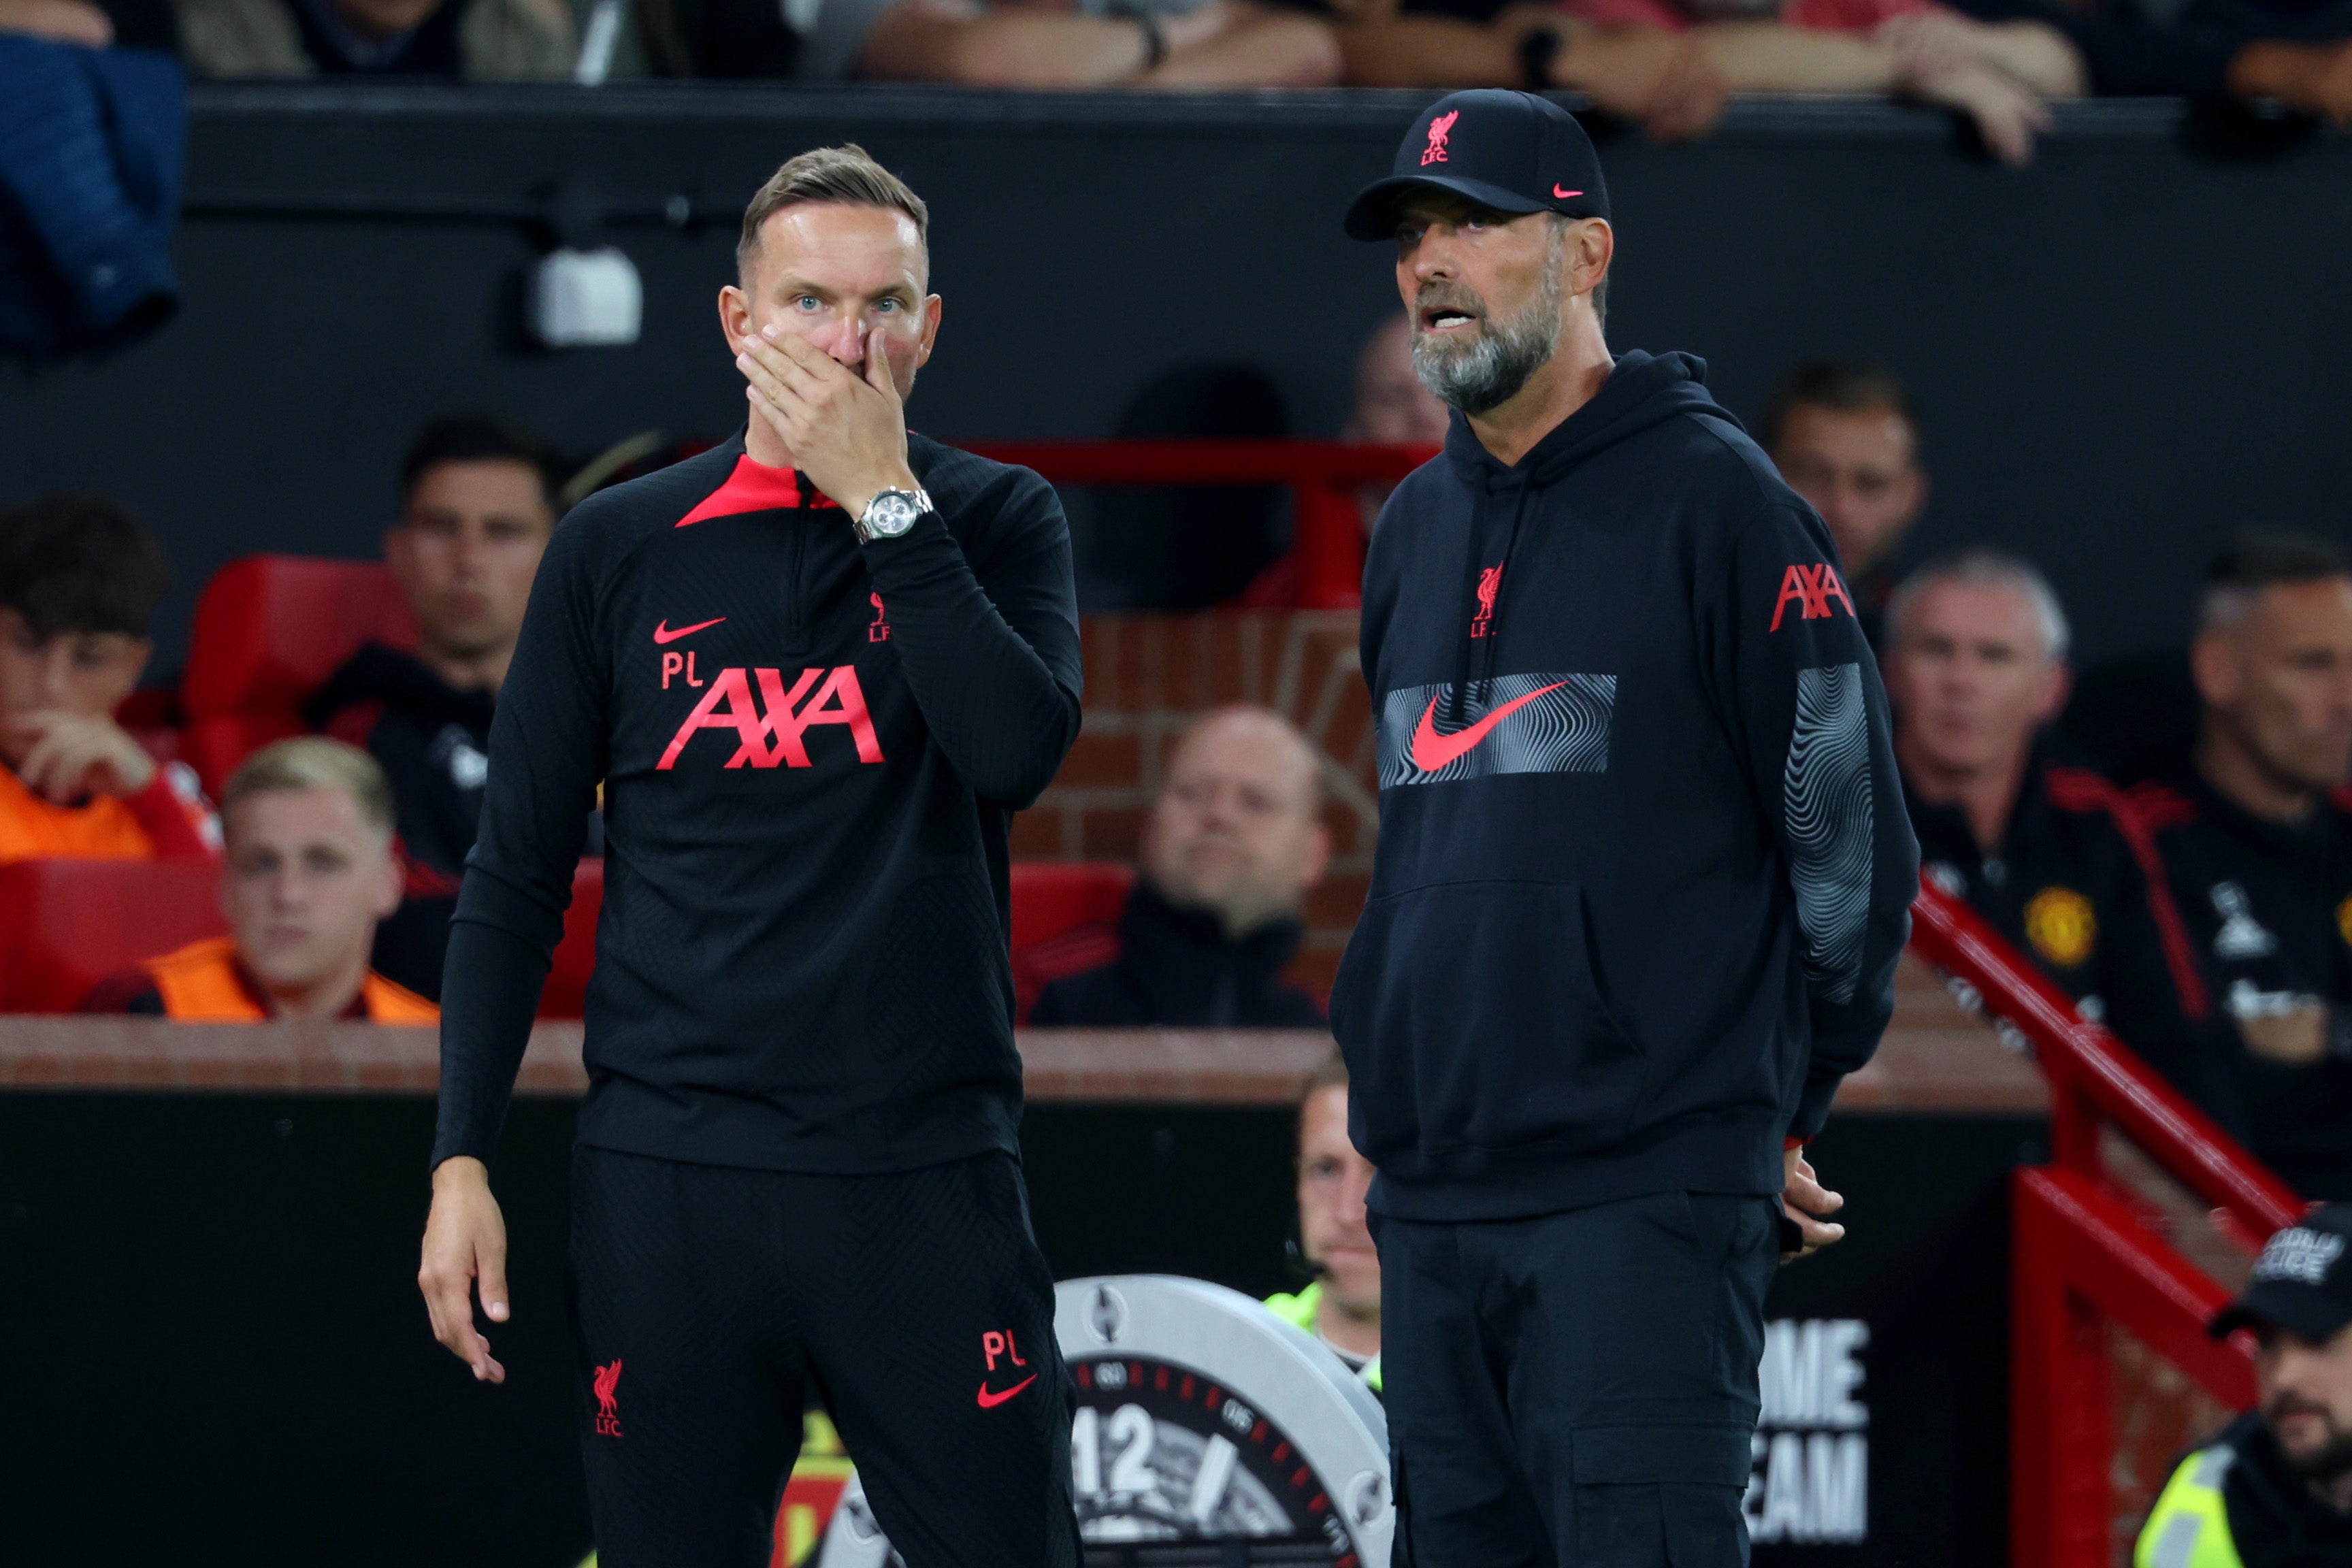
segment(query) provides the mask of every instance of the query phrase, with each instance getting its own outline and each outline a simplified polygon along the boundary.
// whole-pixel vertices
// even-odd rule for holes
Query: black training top
[[[450,942],[443,999],[442,1089],[435,1158],[491,1155],[572,884],[587,811],[602,781],[608,848],[596,969],[587,996],[583,1143],[706,1163],[843,1174],[910,1169],[1014,1145],[1022,1096],[1010,974],[1007,817],[1046,786],[1078,731],[1081,673],[1068,531],[1055,494],[1037,477],[909,435],[909,462],[939,508],[905,536],[857,545],[848,518],[794,473],[751,463],[741,440],[584,500],[559,528],[541,565],[491,732],[488,786]]]
[[[2241,1026],[2285,1012],[2326,1008],[2326,1052],[2315,1062],[2290,1065],[2242,1048],[2235,1054],[2252,1151],[2305,1198],[2352,1199],[2352,801],[2326,797],[2299,824],[2259,819],[2211,787],[2194,769],[2184,767],[2134,791],[2134,802],[2152,824],[2189,935],[2210,978],[2216,1009]]]

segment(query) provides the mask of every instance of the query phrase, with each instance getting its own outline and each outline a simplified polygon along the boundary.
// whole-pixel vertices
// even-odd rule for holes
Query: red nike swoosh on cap
[[[1415,767],[1424,773],[1436,773],[1461,758],[1480,744],[1505,718],[1522,707],[1550,691],[1569,684],[1561,680],[1514,699],[1456,732],[1442,735],[1433,729],[1433,715],[1438,698],[1433,697],[1412,740],[1411,759]]]
[[[653,635],[654,641],[658,645],[666,644],[722,622],[728,617],[721,616],[672,631],[667,627],[666,618],[658,624]]]
[[[1570,191],[1563,189],[1556,183],[1552,188],[1552,194],[1555,199],[1566,200],[1585,194],[1580,190]]]
[[[1015,1396],[1036,1380],[1036,1373],[1000,1393],[992,1392],[983,1381],[977,1393],[977,1403],[982,1409],[994,1408]]]

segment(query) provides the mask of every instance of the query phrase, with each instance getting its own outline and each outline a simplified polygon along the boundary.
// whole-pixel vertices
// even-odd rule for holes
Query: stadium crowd
[[[179,53],[195,75],[226,79],[419,79],[603,82],[635,77],[954,83],[985,88],[1204,90],[1339,85],[1407,87],[1515,86],[1576,91],[1664,141],[1705,135],[1734,94],[1801,93],[1888,97],[1941,106],[1967,116],[1996,156],[2023,163],[2053,102],[2090,95],[2165,95],[2265,102],[2341,124],[2352,122],[2352,8],[2339,0],[2200,0],[2161,5],[2127,0],[0,0],[0,30],[92,47],[124,47]]]
[[[1900,383],[1883,368],[1821,360],[1792,372],[1760,422],[1765,444],[1837,540],[1844,572],[1820,596],[1853,613],[1880,653],[1896,718],[1895,745],[1927,879],[1969,904],[2099,1020],[2309,1197],[2352,1197],[2352,558],[2319,538],[2249,530],[2212,561],[2183,670],[2141,661],[2126,668],[2141,690],[2095,679],[2095,702],[2180,710],[2124,747],[2074,700],[2065,608],[2032,563],[1982,547],[1907,563],[1905,543],[1929,494],[1919,416]],[[52,495],[5,512],[0,533],[0,858],[221,857],[229,935],[163,955],[98,987],[89,1006],[195,1018],[301,1014],[429,1017],[455,896],[483,795],[488,730],[541,553],[559,522],[566,466],[550,442],[509,420],[454,414],[427,423],[403,464],[383,555],[416,628],[413,647],[364,641],[308,697],[301,717],[321,737],[262,749],[226,775],[217,824],[166,727],[127,728],[167,572],[155,540],[121,509],[94,496]],[[1319,999],[1286,978],[1332,847],[1322,813],[1330,760],[1280,714],[1241,707],[1202,714],[1171,749],[1140,838],[1141,874],[1117,918],[1065,930],[1018,956],[1034,1025],[1317,1027]],[[1429,395],[1397,376],[1403,337],[1384,324],[1366,342],[1349,430],[1423,439],[1438,428]],[[1239,602],[1279,603],[1279,562]]]

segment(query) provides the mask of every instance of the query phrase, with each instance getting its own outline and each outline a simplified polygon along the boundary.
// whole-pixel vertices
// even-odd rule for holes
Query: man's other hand
[[[505,1270],[507,1237],[501,1212],[489,1189],[486,1166],[472,1156],[456,1156],[441,1163],[432,1174],[433,1200],[423,1243],[419,1279],[436,1339],[471,1368],[478,1380],[502,1384],[506,1373],[475,1323],[471,1303],[477,1279],[484,1314],[493,1322],[506,1322],[509,1310]]]
[[[94,795],[135,795],[147,788],[156,776],[157,763],[136,741],[109,717],[78,714],[57,709],[23,713],[10,722],[20,739],[32,742],[16,772],[28,789],[60,805],[77,805]]]
[[[1822,1187],[1801,1147],[1787,1150],[1784,1154],[1783,1209],[1802,1240],[1797,1250],[1781,1252],[1782,1264],[1811,1255],[1843,1237],[1845,1227],[1824,1217],[1843,1209],[1843,1196]]]
[[[2319,1063],[2327,1055],[2328,1011],[2324,1004],[2312,1003],[2278,1012],[2241,1017],[2237,1024],[2250,1053],[2284,1065],[2304,1067]]]
[[[95,48],[106,48],[113,40],[112,22],[101,8],[80,0],[0,0],[0,33],[14,33]]]
[[[866,331],[863,367],[845,365],[799,335],[772,324],[747,341],[737,364],[749,382],[748,393],[756,415],[768,420],[810,481],[856,520],[881,489],[920,488],[908,463],[903,404],[877,331]]]

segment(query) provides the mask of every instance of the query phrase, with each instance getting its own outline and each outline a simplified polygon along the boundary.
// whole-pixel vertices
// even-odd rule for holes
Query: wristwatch
[[[928,491],[890,489],[878,491],[855,523],[855,533],[861,544],[880,538],[897,538],[910,531],[921,516],[936,510]]]

